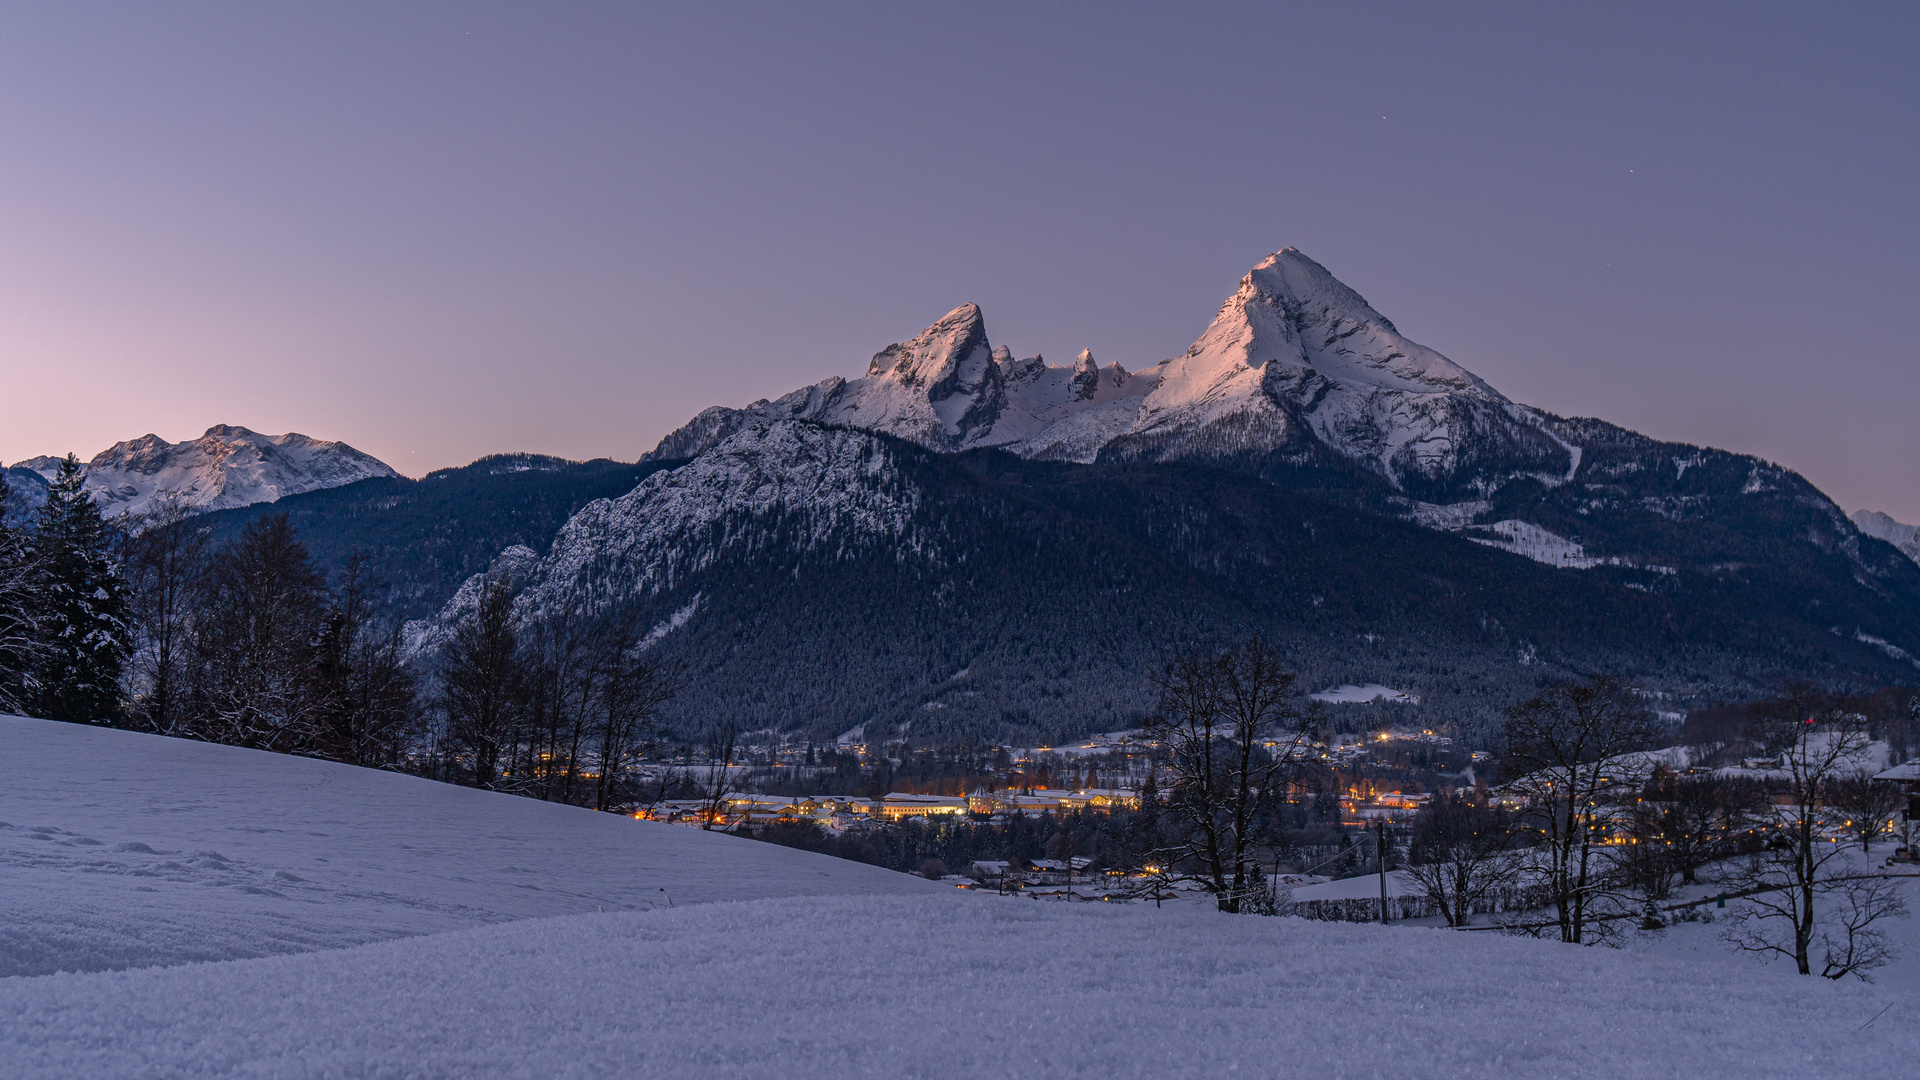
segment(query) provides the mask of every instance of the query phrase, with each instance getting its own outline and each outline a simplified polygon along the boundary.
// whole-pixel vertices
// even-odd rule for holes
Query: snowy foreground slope
[[[877,868],[735,838],[359,768],[243,749],[30,719],[0,717],[0,976],[110,969],[327,949],[518,919],[775,895],[936,892],[933,884]]]
[[[393,1076],[768,1078],[809,1076],[1284,1077],[1910,1077],[1919,1047],[1912,1003],[1869,987],[1784,976],[1731,980],[1717,966],[1664,963],[1620,952],[1451,932],[1031,901],[951,892],[913,897],[790,898],[532,921],[322,953],[162,969],[0,980],[0,1056],[10,1077]]]
[[[0,718],[7,765],[0,806],[0,952],[16,974],[0,978],[0,1077],[918,1077],[1035,1075],[1053,1077],[1910,1077],[1920,1046],[1920,990],[1911,979],[1831,984],[1725,955],[1616,951],[1431,929],[1221,916],[1195,906],[1066,904],[961,892],[897,874],[768,845],[311,761],[40,721]]]

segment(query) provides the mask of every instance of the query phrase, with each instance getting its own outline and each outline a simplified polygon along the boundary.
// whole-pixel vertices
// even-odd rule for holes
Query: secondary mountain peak
[[[868,377],[886,377],[908,386],[927,386],[930,396],[935,396],[955,378],[961,366],[979,352],[985,354],[975,361],[984,367],[993,351],[987,340],[984,317],[978,305],[969,302],[954,309],[906,343],[895,343],[875,354],[869,364]]]
[[[200,438],[173,444],[153,433],[114,444],[87,463],[85,487],[106,515],[136,514],[170,501],[196,512],[271,502],[288,495],[344,485],[367,478],[397,476],[391,467],[342,442],[315,439],[296,432],[271,437],[234,424],[210,426]],[[19,463],[49,478],[58,470],[60,458],[42,457]]]
[[[1884,513],[1862,509],[1851,515],[1851,521],[1862,533],[1893,545],[1915,562],[1920,564],[1920,527],[1902,523]]]

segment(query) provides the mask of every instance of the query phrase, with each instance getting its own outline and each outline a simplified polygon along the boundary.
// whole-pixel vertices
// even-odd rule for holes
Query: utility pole
[[[1378,822],[1377,841],[1377,864],[1380,876],[1380,923],[1385,926],[1388,922],[1388,897],[1385,861],[1387,850],[1386,824],[1383,820]]]
[[[1074,870],[1073,860],[1074,846],[1071,825],[1063,825],[1066,819],[1063,811],[1062,818],[1065,842],[1062,847],[1067,874],[1067,891],[1062,900],[1067,901],[1073,900]]]

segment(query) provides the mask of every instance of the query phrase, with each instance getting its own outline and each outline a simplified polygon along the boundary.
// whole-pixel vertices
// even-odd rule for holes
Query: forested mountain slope
[[[1301,252],[1285,248],[1252,268],[1187,353],[1132,374],[1116,365],[1051,365],[990,343],[980,308],[964,304],[911,340],[876,353],[864,379],[835,379],[741,409],[710,408],[662,441],[654,456],[688,457],[712,448],[751,422],[809,419],[895,435],[941,452],[995,446],[1028,458],[1088,463],[1187,462],[1229,468],[1323,500],[1457,534],[1564,569],[1637,568],[1640,588],[1671,591],[1684,570],[1693,599],[1720,605],[1723,614],[1796,619],[1920,655],[1920,641],[1896,624],[1877,631],[1860,611],[1920,606],[1907,559],[1870,536],[1802,476],[1752,456],[1650,439],[1600,420],[1561,417],[1514,402],[1460,365],[1405,336],[1361,296]]]
[[[688,664],[693,683],[674,707],[689,728],[725,719],[827,735],[872,722],[926,737],[1051,739],[1134,723],[1151,703],[1147,675],[1173,648],[1260,631],[1281,642],[1312,683],[1384,681],[1422,696],[1427,719],[1478,728],[1548,675],[1616,668],[1693,697],[1749,694],[1794,674],[1877,682],[1913,677],[1914,665],[1861,638],[1920,641],[1920,618],[1897,597],[1920,594],[1920,569],[1887,569],[1884,591],[1843,591],[1812,616],[1772,602],[1773,582],[1683,568],[1671,573],[1626,565],[1560,570],[1470,540],[1314,499],[1234,471],[1178,462],[1084,465],[1037,461],[990,449],[943,455],[889,436],[791,421],[750,423],[690,463],[649,477],[627,496],[587,506],[560,531],[549,555],[521,573],[519,609],[526,620],[613,609],[657,628],[660,650]]]
[[[504,549],[518,544],[543,552],[569,516],[591,501],[626,494],[643,478],[673,462],[623,463],[602,459],[580,463],[532,454],[504,454],[485,457],[467,466],[436,471],[419,480],[396,476],[370,479],[345,486],[288,497],[277,502],[211,513],[202,518],[214,543],[236,536],[249,521],[268,513],[286,513],[322,569],[332,575],[355,553],[365,553],[397,616],[414,619],[436,612],[468,577],[483,570]]]

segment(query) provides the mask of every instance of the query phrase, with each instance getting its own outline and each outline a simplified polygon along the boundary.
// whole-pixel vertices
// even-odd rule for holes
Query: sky
[[[1756,454],[1802,472],[1841,503],[1920,523],[1920,349],[1906,328],[1920,281],[1920,8],[1909,5],[1044,4],[11,5],[0,9],[0,460],[101,448],[151,431],[178,441],[219,422],[347,441],[413,476],[505,450],[634,459],[706,405],[745,403],[864,368],[870,355],[968,300],[982,304],[993,341],[1064,363],[1083,347],[1134,369],[1183,352],[1253,264],[1281,246],[1299,247],[1365,296],[1406,335],[1445,353],[1514,399],[1564,415],[1596,415],[1656,437]]]

